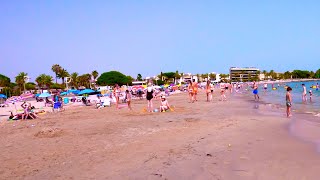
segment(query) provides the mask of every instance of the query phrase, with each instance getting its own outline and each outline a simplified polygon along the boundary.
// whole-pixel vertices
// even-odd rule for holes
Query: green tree
[[[36,90],[36,84],[32,82],[29,82],[25,84],[26,91],[27,90]]]
[[[4,75],[0,74],[0,87],[8,87],[9,86],[11,82],[10,83],[10,78]]]
[[[119,84],[120,86],[123,85],[130,84],[133,82],[127,76],[117,71],[110,71],[108,72],[102,73],[100,77],[98,78],[97,82],[98,84],[103,86],[108,85],[112,85]]]
[[[26,82],[26,78],[28,74],[24,72],[20,72],[15,78],[15,81],[18,87],[19,87],[20,92],[20,94],[23,88],[24,90],[24,85]]]
[[[64,85],[65,84],[53,83],[49,86],[51,90],[52,89],[64,89],[65,88]]]
[[[216,74],[212,73],[210,73],[209,76],[211,80],[216,80]]]
[[[142,75],[140,73],[138,74],[136,79],[138,80],[136,81],[142,81]]]
[[[315,73],[314,77],[316,78],[320,78],[320,69],[318,69]]]
[[[51,69],[55,74],[56,83],[57,83],[58,75],[62,69],[62,67],[60,65],[56,64],[54,64]]]
[[[71,86],[75,87],[73,88],[78,88],[79,87],[78,84],[79,83],[78,80],[78,74],[79,73],[75,72],[71,74]]]
[[[83,86],[87,88],[91,87],[90,86],[91,76],[91,74],[84,74],[80,76],[79,75],[77,79],[78,83],[79,86]]]
[[[52,76],[44,74],[42,74],[38,76],[35,81],[37,82],[38,86],[41,89],[48,88],[53,84],[52,82],[52,78],[53,80]]]
[[[58,73],[57,77],[62,79],[62,84],[65,84],[65,78],[70,76],[70,75],[67,71],[66,69],[61,69]]]

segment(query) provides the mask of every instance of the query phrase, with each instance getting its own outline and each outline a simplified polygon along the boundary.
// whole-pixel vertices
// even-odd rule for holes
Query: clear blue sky
[[[29,0],[25,1],[17,0],[0,0],[0,73],[12,78],[22,71],[28,72],[33,82],[37,75],[44,73],[53,75],[50,68],[55,63],[59,64],[71,72],[87,73],[97,69],[99,73],[111,70],[118,70],[134,77],[139,73],[145,76],[155,75],[162,71],[173,71],[177,70],[190,73],[218,72],[227,73],[230,66],[254,66],[262,69],[280,71],[296,69],[317,70],[320,66],[320,1],[270,0],[263,1],[251,0],[224,1],[220,0],[197,1],[161,0],[135,0],[122,1],[92,0]]]

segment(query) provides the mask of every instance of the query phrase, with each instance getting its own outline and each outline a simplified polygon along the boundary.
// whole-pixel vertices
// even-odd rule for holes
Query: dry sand
[[[187,94],[180,94],[169,97],[169,102],[176,107],[174,112],[158,113],[147,113],[142,111],[147,101],[133,101],[134,110],[130,111],[125,108],[116,111],[114,107],[97,110],[92,107],[85,107],[71,108],[64,112],[44,115],[41,120],[35,120],[15,122],[8,122],[0,124],[0,179],[164,179],[197,179],[201,180],[212,179],[261,179],[318,180],[320,173],[320,157],[315,150],[314,145],[302,142],[289,135],[288,129],[290,120],[278,113],[268,113],[268,109],[262,105],[258,106],[238,97],[234,97],[225,102],[219,102],[216,97],[212,103],[205,102],[205,96],[202,92],[197,103],[187,103]]]

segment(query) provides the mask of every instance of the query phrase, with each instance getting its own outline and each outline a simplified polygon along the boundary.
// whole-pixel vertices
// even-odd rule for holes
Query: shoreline
[[[162,113],[146,113],[140,110],[147,104],[145,100],[133,101],[133,111],[122,109],[117,111],[114,107],[98,110],[91,107],[70,108],[66,111],[56,114],[47,114],[40,120],[17,122],[9,122],[0,127],[0,143],[4,145],[0,149],[1,170],[0,176],[6,179],[66,179],[70,178],[81,179],[193,179],[311,179],[318,179],[319,167],[310,167],[309,164],[320,164],[320,157],[311,143],[298,140],[289,133],[290,121],[286,117],[282,116],[279,110],[253,101],[245,96],[235,94],[231,97],[227,94],[228,101],[224,102],[218,101],[219,93],[215,91],[214,102],[209,103],[205,102],[205,94],[201,90],[198,102],[192,103],[187,103],[187,94],[183,93],[168,97],[169,102],[176,107],[174,112]],[[155,107],[160,102],[154,101]]]

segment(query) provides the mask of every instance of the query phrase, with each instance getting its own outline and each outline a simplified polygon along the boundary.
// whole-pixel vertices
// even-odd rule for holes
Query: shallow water
[[[292,109],[297,112],[310,113],[320,118],[320,91],[310,87],[317,84],[318,82],[320,85],[320,81],[308,81],[310,82],[296,82],[284,83],[277,85],[279,84],[275,82],[273,86],[277,88],[276,90],[272,90],[272,84],[268,84],[268,89],[265,91],[263,88],[263,84],[262,82],[259,86],[259,92],[260,100],[266,103],[276,104],[278,105],[285,106],[285,97],[286,91],[285,86],[289,86],[293,89],[291,93],[292,95],[293,101],[293,105]],[[303,90],[302,85],[303,83],[306,85],[307,91],[307,102],[302,102],[302,94]],[[251,89],[246,90],[246,94],[250,96],[251,95],[253,96]],[[309,90],[312,90],[313,95],[312,97],[312,101],[310,101]]]

